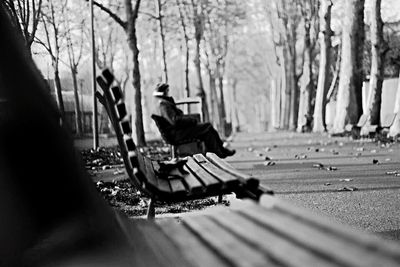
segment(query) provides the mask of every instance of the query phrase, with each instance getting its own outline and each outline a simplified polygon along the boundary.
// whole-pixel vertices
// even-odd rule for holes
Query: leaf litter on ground
[[[121,211],[130,217],[142,216],[146,214],[149,198],[143,195],[127,180],[114,180],[110,182],[99,181],[95,184],[97,189],[104,199],[114,208]],[[93,170],[91,174],[95,175],[98,169],[100,171],[104,169],[116,168],[112,175],[124,174],[123,160],[119,148],[115,146],[113,147],[101,147],[97,150],[89,149],[80,151],[87,169]],[[156,214],[169,213],[175,213],[188,212],[194,210],[200,210],[212,206],[220,205],[216,197],[210,197],[204,199],[181,202],[172,204],[170,203],[157,203],[156,210]],[[152,141],[148,141],[148,146],[140,149],[147,156],[157,161],[166,161],[170,160],[170,149],[161,141],[156,140]],[[229,206],[231,202],[224,198],[221,205]]]

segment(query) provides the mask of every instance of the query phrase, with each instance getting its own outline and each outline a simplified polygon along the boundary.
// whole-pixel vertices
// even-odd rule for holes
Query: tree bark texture
[[[364,0],[347,0],[345,3],[345,14],[342,35],[342,47],[339,85],[336,112],[333,129],[334,134],[344,132],[346,124],[357,124],[359,118],[362,112],[362,102],[361,95],[363,74],[362,69],[362,59],[364,36],[364,25],[363,21],[364,15]]]
[[[134,94],[134,99],[135,103],[134,108],[134,115],[133,117],[136,133],[137,144],[140,146],[145,146],[146,144],[143,123],[142,97],[141,94],[141,79],[138,56],[139,58],[139,50],[137,45],[136,26],[136,22],[139,8],[140,4],[140,0],[136,0],[136,5],[134,9],[133,9],[131,0],[125,0],[125,6],[127,18],[127,24],[126,31],[128,38],[128,44],[133,54],[133,68],[132,72],[133,86],[135,91]]]
[[[226,130],[225,132],[226,124],[226,117],[225,100],[223,87],[223,71],[219,71],[218,83],[219,95],[220,95],[219,99],[219,103],[218,108],[219,106],[220,133],[223,135],[221,136],[226,136]],[[220,68],[223,68],[221,65]]]
[[[231,108],[233,115],[234,120],[233,121],[232,119],[232,124],[234,125],[233,129],[233,132],[240,132],[240,124],[238,108],[237,97],[237,86],[238,80],[234,78],[232,82],[232,98],[233,102],[231,106]],[[235,120],[236,124],[235,125],[234,122]]]
[[[291,100],[292,94],[291,85],[291,81],[289,72],[290,72],[288,52],[286,46],[285,47],[284,45],[282,53],[283,51],[282,70],[281,68],[283,79],[282,88],[283,92],[282,113],[282,128],[285,129],[289,129],[289,123],[291,107]]]
[[[381,16],[381,0],[371,0],[371,33],[371,67],[369,89],[369,93],[367,103],[367,109],[370,116],[369,121],[371,125],[379,125],[380,121],[381,102],[382,94],[382,89],[384,70],[384,65],[383,67],[385,48],[384,49],[383,28],[383,24]]]
[[[398,82],[398,86],[396,96],[394,111],[397,115],[394,121],[394,122],[390,128],[389,132],[389,136],[390,136],[394,137],[399,135],[400,133],[400,76],[399,74]]]
[[[187,31],[187,26],[186,26],[184,13],[182,10],[182,4],[180,0],[176,0],[179,12],[181,25],[183,33],[185,46],[185,96],[188,97],[190,96],[189,77],[189,50],[189,37]]]
[[[319,72],[315,104],[313,120],[313,132],[321,132],[326,131],[326,115],[327,93],[329,84],[328,79],[329,70],[331,58],[331,38],[332,34],[331,25],[331,16],[332,0],[321,0],[320,3],[319,20],[320,18],[320,53]]]
[[[165,36],[163,20],[162,7],[161,0],[155,0],[156,6],[157,7],[158,19],[160,34],[162,53],[163,73],[165,83],[168,83],[168,72],[166,55],[165,40]]]
[[[59,74],[58,66],[56,67],[54,67],[54,80],[55,92],[57,97],[57,101],[60,112],[61,117],[64,121],[65,117],[65,111],[63,98],[62,93],[62,89],[61,82]]]
[[[311,118],[311,101],[313,85],[312,72],[312,52],[310,34],[311,21],[305,17],[304,26],[304,51],[303,70],[301,78],[300,94],[297,123],[297,131],[302,133],[304,126],[310,127],[309,123]]]
[[[75,108],[75,116],[76,134],[77,136],[81,136],[83,134],[82,119],[80,105],[78,87],[77,76],[77,72],[75,69],[71,68],[71,72],[73,83],[74,96]]]
[[[202,116],[204,121],[209,121],[209,115],[207,102],[206,95],[204,89],[201,70],[200,51],[200,44],[203,37],[203,30],[204,30],[202,9],[201,4],[196,3],[192,0],[192,3],[194,15],[195,41],[195,53],[194,62],[196,71],[196,75],[198,83],[195,95],[201,97],[203,105],[202,106]]]

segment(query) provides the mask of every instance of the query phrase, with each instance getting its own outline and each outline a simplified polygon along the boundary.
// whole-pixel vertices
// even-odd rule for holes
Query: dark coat
[[[223,155],[222,151],[223,149],[223,143],[217,132],[210,123],[201,123],[195,118],[184,115],[183,111],[178,108],[177,107],[173,98],[165,96],[158,96],[157,99],[159,100],[158,105],[157,114],[165,119],[170,124],[162,129],[168,142],[172,144],[180,143],[185,140],[198,139],[204,142],[207,151],[216,153],[218,155]]]
[[[158,101],[159,99],[158,105],[158,109],[156,114],[164,118],[176,129],[182,129],[195,126],[197,124],[197,120],[192,117],[188,117],[184,115],[183,111],[178,108],[177,107],[173,98],[171,97],[165,96],[161,96],[163,97],[157,97]]]

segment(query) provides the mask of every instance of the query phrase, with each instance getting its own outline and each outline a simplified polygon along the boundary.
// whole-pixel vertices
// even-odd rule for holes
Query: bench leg
[[[218,203],[221,204],[223,200],[223,196],[221,193],[218,197]]]
[[[176,147],[173,145],[170,146],[171,150],[171,158],[174,159],[178,156],[177,155]]]
[[[148,206],[147,213],[146,215],[148,220],[154,220],[155,216],[155,200],[152,198],[151,198]]]

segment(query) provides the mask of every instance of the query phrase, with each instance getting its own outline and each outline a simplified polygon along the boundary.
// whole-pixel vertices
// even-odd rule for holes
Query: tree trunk
[[[396,96],[394,111],[397,115],[395,118],[394,122],[390,128],[389,132],[389,136],[395,137],[399,135],[400,133],[400,113],[399,115],[400,109],[400,76],[399,74],[398,82],[398,86]]]
[[[76,131],[76,135],[78,136],[82,136],[83,131],[82,124],[82,119],[80,106],[78,86],[77,77],[76,73],[78,72],[75,69],[71,68],[71,71],[73,83],[74,96],[75,104],[75,117]]]
[[[164,76],[164,80],[167,84],[168,82],[168,77],[167,62],[166,58],[165,39],[165,35],[163,22],[163,18],[162,9],[161,0],[155,0],[157,9],[159,26],[160,32],[161,43],[162,51],[163,72]]]
[[[283,48],[283,57],[284,59],[282,64],[282,68],[284,79],[284,84],[283,82],[284,87],[282,89],[284,93],[283,101],[282,106],[283,114],[282,112],[283,117],[283,121],[282,119],[283,125],[282,129],[289,129],[289,126],[291,102],[292,93],[291,86],[291,77],[290,72],[291,70],[290,65],[290,61],[288,57],[288,52],[285,46]]]
[[[297,131],[302,132],[305,126],[306,127],[311,127],[310,123],[311,115],[311,92],[313,87],[312,74],[311,50],[310,31],[309,23],[308,26],[305,26],[305,40],[303,70],[301,79],[300,98],[298,117],[297,126]],[[308,128],[307,131],[312,129]]]
[[[218,99],[217,95],[216,86],[215,77],[211,70],[208,70],[209,74],[209,82],[210,102],[210,121],[212,121],[214,125],[218,129],[220,126],[219,116],[218,105]]]
[[[219,102],[219,111],[220,125],[221,131],[222,136],[226,136],[226,130],[225,132],[226,126],[226,118],[225,99],[223,89],[223,77],[219,77],[218,80],[218,86],[220,95]]]
[[[288,51],[289,61],[288,59],[289,67],[288,65],[289,70],[288,74],[289,84],[289,90],[291,91],[290,102],[290,106],[289,129],[292,130],[296,130],[297,126],[298,111],[299,105],[299,89],[297,83],[296,64],[297,66],[296,59],[297,56],[296,51],[296,26],[291,23],[289,25],[289,29],[290,38],[288,38]]]
[[[328,85],[328,78],[331,56],[331,38],[332,34],[331,25],[331,16],[332,0],[321,0],[320,10],[319,14],[320,24],[320,55],[319,72],[315,104],[313,122],[313,132],[319,132],[326,131],[326,110]]]
[[[134,90],[134,109],[133,124],[135,125],[136,137],[137,144],[140,146],[146,146],[145,136],[144,132],[143,121],[142,100],[141,91],[141,79],[138,56],[139,58],[139,50],[137,46],[136,25],[137,14],[140,3],[140,0],[136,0],[136,6],[133,12],[131,0],[125,0],[126,10],[128,19],[128,23],[126,28],[126,32],[128,37],[128,44],[133,54],[133,59],[132,82]]]
[[[334,122],[333,131],[335,133],[339,133],[344,132],[346,124],[357,124],[359,118],[362,112],[362,102],[361,95],[363,74],[361,65],[362,63],[362,59],[364,36],[364,25],[363,21],[364,13],[364,0],[347,0],[345,3],[345,14],[342,35],[342,48],[341,59],[340,76],[337,101],[336,114]]]
[[[371,67],[369,89],[369,93],[367,103],[367,109],[370,116],[370,125],[379,125],[380,121],[381,102],[384,68],[383,64],[384,60],[384,54],[385,52],[383,36],[383,24],[381,16],[381,0],[373,0],[371,4]]]
[[[183,33],[185,45],[185,93],[186,97],[190,97],[189,80],[189,55],[190,57],[189,50],[189,37],[187,31],[184,14],[182,10],[181,2],[178,0],[176,0],[179,12],[181,25]]]
[[[194,0],[192,2],[194,13],[194,17],[195,39],[195,55],[194,62],[196,71],[196,75],[198,82],[195,95],[201,97],[203,105],[202,106],[202,116],[204,121],[209,121],[209,115],[206,94],[204,89],[201,71],[200,50],[200,44],[203,37],[203,20],[197,9],[198,8],[197,3],[194,3]]]
[[[240,124],[238,111],[237,106],[238,108],[237,97],[237,82],[238,82],[236,78],[234,78],[232,84],[232,98],[233,102],[231,107],[233,114],[233,118],[235,119],[236,123],[236,124],[233,128],[233,132],[240,132]],[[232,123],[233,125],[233,121],[232,119]]]
[[[62,91],[61,81],[59,75],[58,67],[53,67],[55,68],[54,73],[54,80],[55,92],[57,97],[57,101],[60,112],[60,114],[63,121],[65,118],[65,111],[64,104],[63,100]]]

